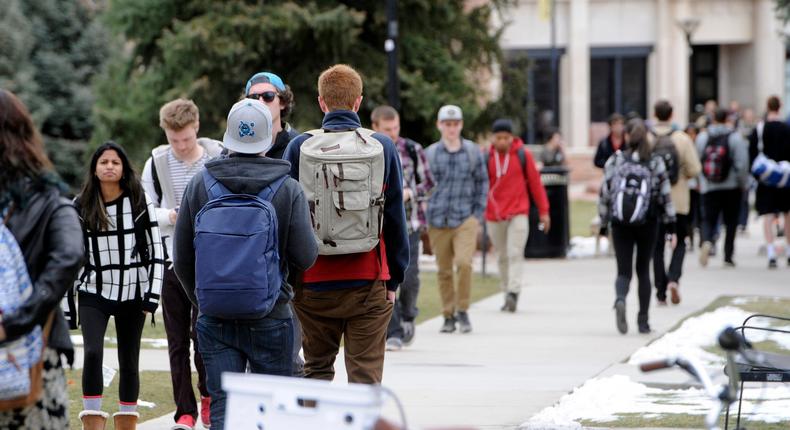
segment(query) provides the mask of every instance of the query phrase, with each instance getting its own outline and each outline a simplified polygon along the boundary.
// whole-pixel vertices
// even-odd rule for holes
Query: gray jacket
[[[290,318],[291,312],[288,303],[293,296],[293,288],[286,281],[289,269],[303,271],[312,266],[319,254],[314,236],[307,202],[301,187],[295,179],[288,178],[273,197],[272,202],[278,217],[278,241],[280,258],[285,268],[280,296],[269,317],[279,319]],[[290,172],[290,164],[286,161],[254,156],[234,155],[210,161],[205,166],[214,177],[233,193],[258,194],[264,187]],[[195,251],[193,243],[195,216],[208,201],[202,174],[198,173],[192,179],[186,189],[176,222],[173,259],[175,271],[191,301],[197,306],[195,291]]]
[[[719,183],[713,183],[707,180],[704,175],[700,175],[700,184],[702,193],[713,191],[739,189],[743,190],[748,187],[749,173],[749,165],[748,142],[742,137],[740,133],[735,132],[725,125],[721,124],[712,124],[707,131],[701,133],[698,137],[696,143],[699,156],[702,157],[706,146],[710,138],[731,132],[728,142],[732,161],[732,165],[727,178],[723,181]]]

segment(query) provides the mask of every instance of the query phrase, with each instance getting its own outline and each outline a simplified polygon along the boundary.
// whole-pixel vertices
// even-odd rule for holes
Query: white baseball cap
[[[264,153],[272,147],[272,116],[268,107],[262,101],[251,99],[245,99],[235,103],[228,114],[226,131],[223,138],[223,146],[233,152],[245,154],[257,154]]]
[[[462,109],[455,105],[445,105],[440,108],[438,114],[438,121],[443,121],[452,120],[463,121],[463,116]]]

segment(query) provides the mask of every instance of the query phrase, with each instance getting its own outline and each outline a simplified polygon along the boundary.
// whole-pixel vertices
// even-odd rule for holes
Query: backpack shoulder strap
[[[416,183],[419,184],[423,182],[423,181],[419,172],[418,165],[419,161],[417,152],[416,147],[417,143],[409,139],[404,139],[406,149],[411,160],[412,160],[415,178]]]
[[[765,122],[761,121],[757,124],[756,128],[757,136],[757,141],[758,149],[759,153],[763,153],[764,149],[764,146],[763,137]]]
[[[522,145],[517,151],[517,155],[519,160],[522,171],[522,172],[524,179],[527,179],[527,170],[526,149]]]
[[[289,175],[284,175],[268,185],[262,189],[258,196],[258,197],[266,201],[272,202],[271,201],[277,192],[287,179]]]
[[[231,194],[229,190],[223,185],[212,175],[204,168],[202,172],[204,183],[209,200],[213,200],[218,198],[224,195]]]
[[[163,198],[162,193],[162,187],[159,178],[158,172],[156,166],[156,161],[152,156],[151,163],[151,170],[153,185],[158,197],[158,204],[160,204]]]
[[[471,163],[475,169],[477,164],[483,161],[483,155],[479,149],[476,145],[464,139],[462,139],[463,148],[466,152],[469,158],[470,163]]]

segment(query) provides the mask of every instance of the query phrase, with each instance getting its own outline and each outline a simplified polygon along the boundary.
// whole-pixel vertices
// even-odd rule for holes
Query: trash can
[[[548,234],[538,229],[539,217],[537,206],[531,201],[529,220],[529,234],[524,253],[525,258],[565,258],[569,247],[570,231],[568,190],[569,172],[567,168],[560,166],[552,166],[541,169],[541,179],[545,188],[550,207],[551,226]]]

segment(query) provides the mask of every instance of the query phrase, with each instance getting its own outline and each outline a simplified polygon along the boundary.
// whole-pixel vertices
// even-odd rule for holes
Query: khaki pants
[[[498,255],[498,263],[501,289],[505,292],[518,294],[521,289],[525,264],[524,251],[528,236],[529,225],[527,215],[518,215],[507,221],[487,222],[488,232]]]
[[[447,318],[452,317],[456,311],[465,311],[469,308],[470,302],[472,267],[472,260],[476,247],[477,232],[479,223],[475,217],[470,217],[459,226],[455,228],[440,228],[430,227],[428,231],[433,250],[436,257],[438,272],[437,276],[443,309],[443,315]],[[458,279],[457,294],[454,284],[453,266],[457,267]]]
[[[367,286],[356,288],[347,288],[329,291],[315,291],[305,288],[298,292],[294,302],[297,315],[302,326],[303,336],[302,344],[305,357],[304,373],[306,378],[318,379],[331,381],[334,377],[334,363],[343,339],[345,361],[349,383],[377,384],[382,382],[385,350],[386,331],[394,305],[386,299],[386,288],[383,282],[377,281]]]

